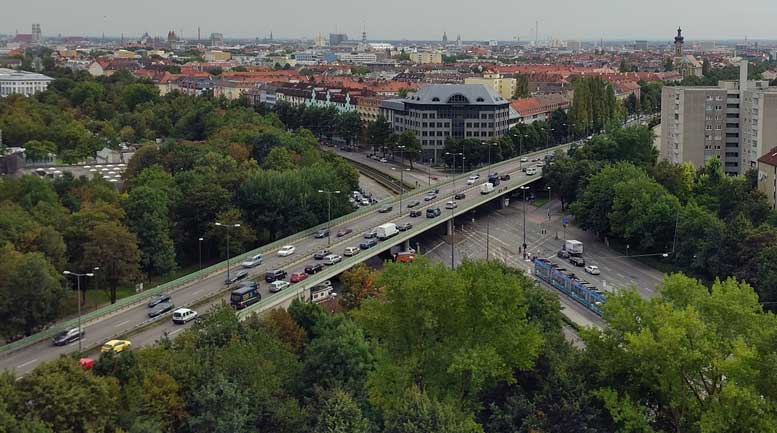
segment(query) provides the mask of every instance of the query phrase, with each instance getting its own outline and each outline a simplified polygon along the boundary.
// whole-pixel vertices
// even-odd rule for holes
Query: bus
[[[245,308],[258,302],[261,300],[261,294],[258,289],[258,285],[247,285],[249,286],[244,286],[232,291],[230,298],[230,304],[234,309],[239,310]]]

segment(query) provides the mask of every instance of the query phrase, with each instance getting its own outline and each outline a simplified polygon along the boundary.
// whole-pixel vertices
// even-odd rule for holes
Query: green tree
[[[473,420],[465,415],[456,407],[448,402],[440,401],[429,396],[415,387],[411,387],[401,395],[399,406],[385,413],[385,433],[419,433],[428,432],[451,433],[478,433],[484,430]]]
[[[127,214],[130,229],[138,236],[139,246],[142,253],[141,264],[145,271],[161,275],[171,272],[177,267],[174,249],[170,233],[171,222],[169,216],[170,201],[165,192],[155,189],[149,186],[141,186],[131,190],[124,203]]]
[[[25,150],[25,154],[28,159],[35,160],[42,160],[52,154],[55,154],[57,150],[56,144],[50,141],[46,140],[30,140],[24,145]]]
[[[264,161],[264,168],[270,170],[284,171],[296,168],[295,154],[285,147],[274,147],[269,153]]]
[[[315,433],[366,433],[370,431],[368,421],[363,415],[361,409],[347,392],[339,389],[335,389],[330,392],[319,395],[318,407],[315,413],[315,425],[312,431]]]
[[[516,79],[516,87],[513,95],[513,99],[525,98],[530,96],[529,88],[529,84],[528,77],[523,74],[517,74],[513,77]]]
[[[232,227],[228,228],[211,225],[206,234],[206,238],[209,244],[215,244],[220,257],[227,258],[227,248],[229,247],[231,257],[251,249],[256,241],[256,236],[254,230],[243,219],[242,212],[238,209],[229,209],[218,214],[215,221],[219,222],[225,225],[232,225],[239,224],[239,227]],[[229,245],[227,245],[227,235],[226,230],[229,230]]]
[[[248,433],[253,431],[251,411],[252,403],[249,396],[245,390],[218,372],[194,392],[191,401],[191,416],[188,423],[192,432],[199,433]]]
[[[419,156],[421,152],[421,147],[419,142],[415,134],[410,130],[406,130],[398,137],[397,147],[403,147],[402,152],[405,157],[409,162],[412,170],[413,164],[413,160]]]
[[[347,145],[354,145],[353,140],[360,136],[362,127],[360,115],[355,111],[349,111],[344,113],[340,114],[338,122],[338,130],[341,137],[345,140]]]
[[[376,152],[378,148],[380,148],[387,143],[392,132],[391,126],[388,122],[385,117],[381,115],[375,121],[368,124],[366,131],[368,141],[373,147],[373,152]]]
[[[138,241],[135,235],[128,231],[126,227],[122,226],[115,222],[110,221],[95,225],[89,234],[86,242],[83,246],[82,268],[87,269],[92,269],[97,266],[101,267],[98,275],[107,281],[111,295],[111,303],[116,303],[116,290],[119,285],[132,283],[138,280],[142,275],[140,271],[141,253],[138,247]]]

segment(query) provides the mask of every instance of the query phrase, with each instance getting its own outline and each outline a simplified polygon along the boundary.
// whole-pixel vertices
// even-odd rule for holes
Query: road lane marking
[[[118,327],[119,327],[125,324],[129,323],[129,320],[127,320],[122,322],[121,322],[114,326],[115,328]]]
[[[22,368],[33,363],[37,362],[39,360],[36,358],[34,359],[29,361],[21,364],[16,367],[18,368]]]

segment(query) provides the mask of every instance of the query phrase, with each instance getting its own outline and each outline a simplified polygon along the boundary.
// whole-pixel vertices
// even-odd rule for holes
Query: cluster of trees
[[[581,227],[611,239],[619,239],[633,250],[648,254],[668,253],[668,260],[690,273],[708,281],[734,276],[751,284],[758,292],[763,303],[777,302],[777,269],[773,259],[777,242],[777,214],[770,210],[765,197],[756,188],[757,180],[754,171],[742,176],[728,176],[724,174],[721,162],[715,158],[699,169],[689,164],[672,164],[666,161],[657,162],[657,153],[653,145],[653,135],[647,128],[633,127],[618,130],[595,138],[586,146],[571,153],[569,157],[560,157],[546,172],[546,178],[553,191],[558,193]]]
[[[732,279],[714,284],[710,289],[683,275],[669,276],[659,289],[663,296],[647,301],[630,291],[611,296],[604,310],[610,325],[606,330],[586,329],[580,334],[587,349],[577,350],[564,340],[558,299],[523,275],[495,262],[464,263],[455,271],[420,259],[412,264],[391,264],[381,274],[361,266],[344,275],[343,312],[330,315],[330,308],[296,301],[289,308],[239,322],[228,307],[215,308],[173,341],[165,339],[154,346],[101,357],[90,372],[81,369],[75,358],[66,357],[44,364],[18,380],[9,373],[0,374],[0,422],[10,432],[130,432],[244,433],[262,431],[332,433],[401,433],[434,432],[458,433],[678,431],[689,432],[760,432],[777,430],[777,387],[774,382],[777,332],[776,316],[763,313],[750,286]]]
[[[578,135],[588,134],[590,132],[600,131],[612,123],[619,123],[623,115],[621,105],[615,96],[615,91],[612,85],[601,78],[602,77],[576,77],[573,83],[575,90],[573,100],[569,112],[570,127]]]
[[[360,137],[362,133],[362,124],[359,114],[355,111],[341,112],[333,107],[321,107],[301,105],[293,105],[282,101],[275,104],[272,110],[287,128],[295,130],[299,128],[305,128],[314,133],[317,137],[331,140],[335,137],[341,138],[348,144],[352,144],[354,140]]]

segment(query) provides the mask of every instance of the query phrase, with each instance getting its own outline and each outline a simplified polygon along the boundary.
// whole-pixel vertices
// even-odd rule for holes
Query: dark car
[[[410,230],[413,226],[412,223],[408,222],[404,223],[397,224],[397,230],[405,232],[404,231]]]
[[[378,211],[380,213],[387,213],[392,211],[393,209],[393,207],[389,205],[381,207]]]
[[[415,200],[407,204],[407,208],[411,208],[411,209],[420,205],[421,202],[417,200]]]
[[[331,251],[327,249],[326,249],[319,251],[314,254],[313,257],[316,260],[323,260],[327,255],[331,254]]]
[[[249,281],[244,281],[240,282],[239,287],[257,288],[259,287],[258,283],[254,281],[248,280]]]
[[[363,234],[363,237],[366,239],[372,239],[377,237],[377,231],[374,229],[372,229],[367,231]]]
[[[414,210],[410,212],[409,216],[412,217],[419,217],[422,215],[422,211],[420,210]]]
[[[557,254],[557,256],[560,258],[567,259],[571,256],[570,255],[566,250],[559,250]]]
[[[585,260],[581,257],[577,257],[573,256],[569,258],[569,262],[574,265],[580,267],[586,266],[585,265]]]
[[[347,229],[342,229],[337,232],[337,237],[342,237],[352,233],[353,230],[349,228],[345,228]]]
[[[329,230],[327,229],[321,229],[317,231],[316,232],[314,236],[317,239],[321,239],[327,237],[329,234]]]
[[[241,270],[234,272],[230,272],[228,277],[225,280],[225,284],[229,285],[237,282],[247,277],[248,275],[248,271],[246,270]]]
[[[149,309],[150,308],[154,307],[160,303],[170,301],[171,298],[169,294],[159,294],[152,297],[148,304]]]
[[[508,174],[504,174],[500,176],[500,180],[505,181],[509,181],[511,178],[512,177]]]
[[[465,199],[466,196],[465,193],[456,193],[454,197],[455,200],[461,200]]]
[[[307,274],[312,275],[316,273],[321,271],[323,269],[323,265],[319,263],[315,263],[305,267],[304,270]]]
[[[75,327],[64,330],[58,334],[53,338],[53,344],[58,346],[62,346],[70,343],[76,341],[84,336],[85,332],[81,329],[79,333],[79,328]]]
[[[440,208],[429,208],[428,210],[427,208],[426,214],[427,218],[433,218],[437,217],[441,215],[441,211]]]
[[[172,310],[174,307],[173,303],[169,302],[162,302],[153,308],[149,310],[148,315],[151,318],[156,317]]]
[[[375,246],[379,243],[378,242],[377,240],[373,238],[365,241],[360,244],[360,249],[365,250]]]
[[[284,270],[283,270],[278,269],[267,272],[265,276],[265,280],[269,283],[273,282],[277,280],[282,280],[286,278],[287,274],[288,273]]]

